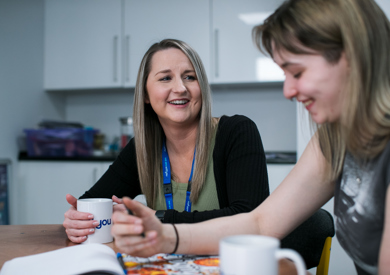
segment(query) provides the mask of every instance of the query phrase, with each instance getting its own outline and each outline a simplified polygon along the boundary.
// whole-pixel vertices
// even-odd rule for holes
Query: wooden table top
[[[53,225],[42,224],[38,225],[0,225],[0,269],[5,262],[16,257],[26,256],[51,251],[69,246],[78,245],[69,241],[66,235],[64,227],[61,225]],[[117,252],[114,243],[108,243],[107,245],[112,248]]]
[[[64,227],[57,224],[53,225],[41,224],[39,225],[0,225],[0,269],[6,261],[10,260],[16,257],[26,256],[46,252],[51,251],[69,246],[78,245],[69,241],[66,235]],[[283,260],[279,262],[279,275],[296,274],[294,265],[289,260]],[[105,245],[112,248],[115,252],[119,252],[114,243],[112,242]]]

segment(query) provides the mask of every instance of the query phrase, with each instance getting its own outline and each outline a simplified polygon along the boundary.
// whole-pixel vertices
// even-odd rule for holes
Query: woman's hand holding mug
[[[67,193],[66,200],[71,206],[64,214],[65,218],[63,224],[64,227],[69,240],[75,243],[81,243],[86,240],[88,235],[95,233],[95,228],[99,225],[98,221],[94,220],[94,216],[90,213],[82,212],[77,211],[77,199],[73,196]]]

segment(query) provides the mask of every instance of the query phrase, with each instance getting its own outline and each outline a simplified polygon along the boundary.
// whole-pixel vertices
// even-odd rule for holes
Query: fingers
[[[122,219],[122,222],[118,222],[118,219],[114,220],[114,217],[113,219],[114,225],[116,225],[111,228],[112,235],[119,236],[125,235],[124,236],[134,235],[138,236],[139,235],[143,232],[144,228],[142,224],[138,223],[124,223],[123,220],[125,219]]]
[[[71,205],[76,209],[77,209],[77,199],[73,196],[69,194],[67,194],[66,197],[67,202]]]
[[[134,214],[135,215],[139,217],[143,217],[154,216],[154,211],[146,206],[143,205],[143,204],[133,200],[127,197],[123,197],[123,202],[127,208],[131,210]]]
[[[67,229],[65,230],[68,237],[70,241],[77,243],[79,243],[84,242],[87,238],[87,236],[94,233],[95,231],[94,227],[89,229],[80,229],[82,230],[74,229]]]
[[[78,211],[72,206],[64,215],[66,219],[67,218],[71,220],[91,220],[95,217],[91,214],[86,212],[82,212]]]
[[[72,205],[69,210],[64,214],[65,218],[63,224],[65,228],[66,233],[70,241],[77,243],[84,242],[89,234],[93,234],[95,231],[95,227],[99,225],[99,222],[92,219],[94,218],[92,214],[83,212],[79,212]],[[71,200],[73,196],[69,195]],[[68,200],[68,195],[67,198]]]
[[[99,225],[99,222],[95,220],[86,220],[88,221],[80,220],[74,220],[68,219],[66,218],[63,223],[64,227],[67,229],[88,229],[92,228],[92,229]]]
[[[71,242],[76,243],[80,243],[84,242],[87,238],[87,236],[78,237],[74,236],[70,236],[68,233],[68,238]]]
[[[117,211],[127,213],[127,210],[124,204],[117,204],[113,206],[113,212]]]
[[[128,215],[126,210],[125,212],[122,211],[117,211],[113,213],[112,218],[114,224],[118,223],[119,224],[138,224],[138,225],[142,224],[142,219],[138,217],[132,215]]]
[[[117,248],[126,253],[134,256],[147,257],[156,254],[155,246],[157,241],[157,234],[154,230],[147,233],[145,238],[141,237],[121,235],[115,236],[115,244]]]
[[[113,202],[115,202],[119,204],[122,204],[122,202],[123,204],[122,199],[118,198],[117,196],[113,195],[112,198]]]

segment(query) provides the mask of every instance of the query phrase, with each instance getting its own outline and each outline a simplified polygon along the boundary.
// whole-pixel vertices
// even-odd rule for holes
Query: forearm
[[[167,210],[164,215],[164,223],[173,223],[177,224],[182,223],[198,223],[217,218],[225,217],[248,212],[252,211],[255,207],[250,206],[241,204],[234,204],[230,206],[220,209],[206,211],[194,212],[179,212],[175,210]]]
[[[176,253],[181,254],[214,255],[218,254],[219,248],[219,242],[223,237],[240,234],[260,234],[254,214],[251,212],[228,217],[219,218],[200,223],[192,224],[181,224],[175,225],[178,231],[179,243]],[[176,235],[172,225],[167,224],[163,226],[163,230],[166,240],[163,252],[170,253],[173,251],[176,241]]]

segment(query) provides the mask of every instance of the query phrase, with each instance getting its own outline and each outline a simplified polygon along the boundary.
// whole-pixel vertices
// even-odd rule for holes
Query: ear
[[[146,92],[144,100],[144,103],[149,104],[150,104],[149,96],[148,95],[147,90]]]

